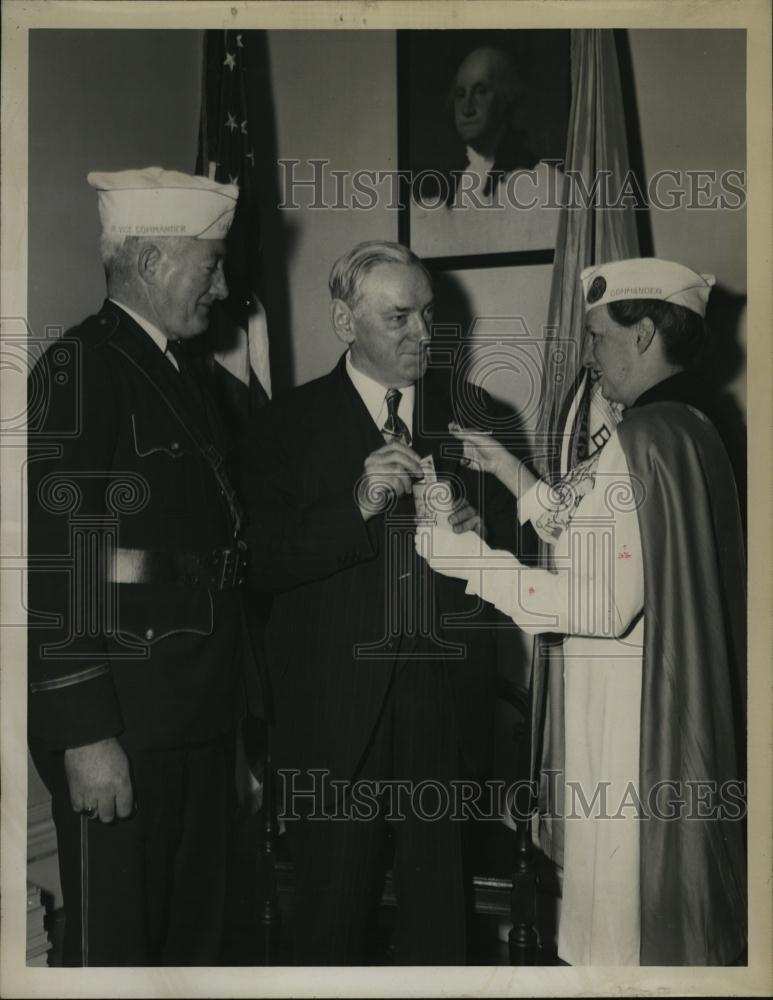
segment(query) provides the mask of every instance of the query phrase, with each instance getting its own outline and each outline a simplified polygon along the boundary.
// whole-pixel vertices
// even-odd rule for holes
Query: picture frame
[[[398,168],[407,182],[398,220],[399,240],[413,249],[434,271],[552,264],[556,240],[570,104],[569,30],[561,29],[466,29],[397,31],[398,96]]]

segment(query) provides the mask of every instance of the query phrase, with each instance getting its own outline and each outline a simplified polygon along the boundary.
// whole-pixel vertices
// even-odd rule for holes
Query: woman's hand
[[[479,468],[484,472],[494,475],[516,498],[520,498],[523,494],[533,487],[538,480],[522,461],[511,453],[489,433],[463,428],[453,422],[448,425],[452,435],[464,443],[464,455],[462,462]]]
[[[497,476],[506,459],[510,457],[508,451],[489,433],[461,427],[452,421],[448,426],[453,436],[464,444],[464,464],[470,465],[480,469],[484,472]]]

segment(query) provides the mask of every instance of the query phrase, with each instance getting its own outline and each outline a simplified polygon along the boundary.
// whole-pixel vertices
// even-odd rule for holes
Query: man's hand
[[[421,480],[424,475],[418,455],[401,441],[395,440],[384,445],[373,452],[366,458],[362,477],[358,485],[357,500],[363,519],[366,521],[384,511],[390,504],[394,498],[411,492],[412,482]]]
[[[65,772],[67,777],[72,807],[77,812],[91,812],[104,823],[111,823],[115,817],[127,819],[133,812],[133,795],[128,758],[118,740],[114,737],[80,747],[67,749],[64,756]]]
[[[478,512],[470,503],[464,501],[448,516],[448,521],[454,532],[458,534],[470,531],[476,532],[480,537],[485,539],[485,529],[482,518]]]

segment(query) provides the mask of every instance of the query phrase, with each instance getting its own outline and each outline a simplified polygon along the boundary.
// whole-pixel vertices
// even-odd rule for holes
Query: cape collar
[[[683,402],[704,411],[704,389],[699,378],[693,373],[687,370],[682,370],[653,385],[638,397],[630,408],[636,408],[656,402]]]

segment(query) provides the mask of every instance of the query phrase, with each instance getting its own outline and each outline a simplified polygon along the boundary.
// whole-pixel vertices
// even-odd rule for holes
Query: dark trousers
[[[72,812],[62,754],[30,747],[37,769],[52,794],[52,810],[58,838],[59,862],[65,909],[64,965],[73,966],[215,965],[219,962],[223,922],[227,838],[233,783],[230,742],[222,741],[172,750],[128,750],[137,810],[131,818],[105,825]]]
[[[351,790],[334,801],[328,796],[324,805],[329,818],[314,818],[298,808],[300,819],[287,821],[290,851],[296,874],[294,910],[294,961],[304,965],[353,965],[373,962],[370,946],[384,882],[389,824],[394,832],[393,878],[397,902],[395,962],[411,965],[460,964],[466,960],[466,899],[461,822],[450,817],[451,809],[441,809],[445,789],[460,776],[460,759],[454,710],[443,664],[430,661],[397,666],[373,740],[355,778],[367,801],[358,807]],[[406,783],[409,793],[398,793],[394,778]],[[391,779],[391,786],[375,786]]]

